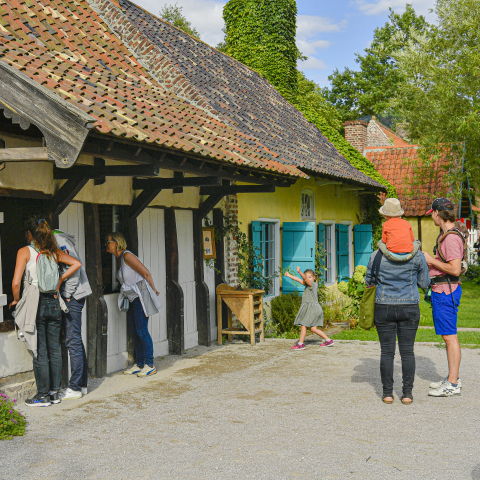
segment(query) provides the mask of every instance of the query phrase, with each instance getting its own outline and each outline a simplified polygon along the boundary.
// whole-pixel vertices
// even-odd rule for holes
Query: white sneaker
[[[460,395],[462,390],[458,387],[459,386],[455,387],[449,382],[447,381],[441,385],[438,389],[431,389],[428,393],[429,396],[440,397],[444,397],[456,395]]]
[[[143,369],[136,375],[139,377],[144,377],[153,375],[157,373],[155,366],[151,367],[147,365],[145,365]]]
[[[433,389],[437,389],[441,387],[442,384],[448,381],[448,377],[443,380],[438,382],[432,382],[429,387],[429,388]],[[462,388],[462,383],[460,378],[458,378],[457,384],[460,389]]]
[[[87,387],[82,387],[81,391],[82,395],[83,396],[87,395],[88,392]]]
[[[138,373],[141,372],[142,369],[136,364],[135,364],[130,368],[128,369],[123,372],[125,375],[133,375]]]
[[[62,390],[59,395],[62,401],[63,400],[74,399],[78,399],[82,398],[82,392],[80,391],[76,391],[69,388]]]

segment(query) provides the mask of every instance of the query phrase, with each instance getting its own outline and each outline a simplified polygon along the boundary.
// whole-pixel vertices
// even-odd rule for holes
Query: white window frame
[[[275,233],[275,271],[278,272],[280,268],[280,257],[281,253],[280,246],[280,220],[272,218],[259,218],[258,221],[268,223],[274,223]],[[269,301],[276,297],[280,295],[280,278],[275,278],[274,287],[274,293],[270,295],[263,297],[265,301]]]
[[[341,221],[340,224],[348,225],[349,250],[349,277],[351,278],[353,275],[353,265],[354,261],[353,254],[353,225],[352,221]]]
[[[314,221],[316,220],[315,211],[315,192],[313,189],[309,188],[305,188],[301,190],[300,207],[300,215],[301,221]],[[311,198],[311,216],[307,217],[302,216],[302,198],[303,194],[309,194]]]
[[[319,222],[320,223],[331,226],[331,237],[330,246],[332,254],[332,281],[324,284],[327,286],[333,286],[336,282],[337,272],[336,267],[337,269],[336,246],[336,232],[335,228],[336,222],[329,220],[324,220]]]

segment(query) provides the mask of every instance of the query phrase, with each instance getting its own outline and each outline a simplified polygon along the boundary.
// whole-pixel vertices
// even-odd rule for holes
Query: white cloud
[[[309,36],[324,32],[328,32],[339,31],[346,26],[346,19],[338,23],[332,23],[332,19],[323,17],[308,15],[297,15],[297,35]]]
[[[429,13],[429,9],[435,8],[435,0],[411,0],[408,2],[405,0],[374,0],[372,3],[365,0],[355,0],[355,3],[358,7],[360,11],[367,15],[376,15],[388,13],[390,7],[398,13],[405,11],[406,2],[407,3],[411,3],[417,14],[421,14],[427,17],[431,21],[434,19],[431,17],[435,15]]]
[[[331,46],[331,42],[324,40],[319,40],[297,39],[297,46],[302,53],[307,56],[314,55],[318,49],[323,49],[327,48]]]
[[[133,0],[133,1],[153,14],[158,15],[161,8],[165,5],[178,3],[179,6],[183,8],[183,13],[187,20],[191,22],[192,26],[195,27],[200,34],[202,40],[210,45],[215,46],[223,40],[224,36],[222,29],[224,25],[222,14],[225,1],[205,0],[169,0],[165,1],[151,0]]]
[[[321,59],[313,57],[308,57],[307,61],[299,62],[298,67],[299,69],[303,71],[308,70],[324,70],[328,68],[326,64]]]

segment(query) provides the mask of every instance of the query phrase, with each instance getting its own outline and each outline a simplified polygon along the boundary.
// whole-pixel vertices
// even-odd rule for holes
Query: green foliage
[[[413,32],[403,48],[404,38],[399,34],[397,40],[401,47],[393,54],[400,72],[408,81],[400,84],[392,107],[397,108],[408,123],[409,135],[412,140],[422,146],[421,157],[421,166],[428,171],[431,163],[439,157],[447,157],[449,173],[459,173],[459,159],[463,154],[463,142],[465,142],[465,166],[475,185],[480,185],[480,55],[478,47],[480,43],[480,2],[476,0],[437,0],[435,10],[439,21],[427,35],[418,30]],[[417,176],[422,177],[423,171]]]
[[[411,29],[426,34],[430,31],[431,26],[422,15],[418,16],[408,3],[405,12],[401,15],[396,13],[390,8],[389,20],[383,27],[375,29],[373,40],[370,46],[364,50],[363,54],[356,53],[356,61],[360,67],[359,72],[347,68],[341,73],[337,68],[329,78],[332,84],[331,89],[325,89],[324,94],[329,101],[339,109],[343,121],[357,119],[364,115],[384,115],[392,112],[390,101],[396,94],[397,89],[405,80],[397,65],[393,52],[399,48],[403,48],[411,38]],[[398,44],[398,34],[401,34],[402,41],[401,45]]]
[[[168,22],[176,27],[193,36],[200,39],[200,34],[185,17],[183,14],[183,7],[179,6],[177,2],[174,4],[167,4],[163,6],[159,13],[160,18]]]
[[[366,287],[365,284],[365,279],[367,267],[360,265],[356,267],[356,268],[352,277],[348,282],[341,282],[337,285],[339,290],[350,298],[351,302],[347,309],[350,317],[358,321],[360,302]]]
[[[283,294],[274,298],[271,302],[272,318],[272,322],[276,330],[280,334],[284,334],[290,332],[294,327],[294,322],[301,305],[302,297],[297,293],[295,292],[290,294]]]
[[[475,283],[480,284],[480,265],[476,264],[470,264],[466,273],[465,274],[465,278]]]
[[[272,84],[287,100],[292,101],[297,95],[297,74],[296,65],[297,59],[300,55],[295,43],[297,6],[295,0],[231,0],[224,6],[225,34],[226,53],[255,70]]]
[[[25,435],[25,430],[27,422],[25,415],[16,410],[16,400],[8,401],[6,394],[0,394],[0,440],[9,440],[13,438],[13,436],[20,436]]]

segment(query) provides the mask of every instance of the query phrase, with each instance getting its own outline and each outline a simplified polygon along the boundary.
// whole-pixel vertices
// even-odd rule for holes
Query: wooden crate
[[[222,344],[222,335],[227,333],[229,341],[232,341],[232,335],[250,335],[251,345],[255,345],[255,334],[260,333],[260,341],[264,341],[263,297],[264,290],[250,289],[238,290],[225,284],[221,284],[216,288],[217,301],[218,345]],[[223,301],[228,309],[228,328],[223,329],[222,320],[222,313]],[[233,328],[232,323],[232,312],[237,317],[245,329]]]

